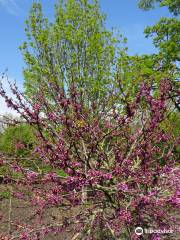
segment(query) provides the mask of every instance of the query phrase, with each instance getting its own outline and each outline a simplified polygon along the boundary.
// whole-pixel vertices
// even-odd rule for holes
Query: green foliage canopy
[[[117,50],[116,46],[120,42],[114,36],[112,32],[107,30],[105,26],[105,17],[100,11],[97,0],[90,3],[86,0],[70,0],[66,1],[59,1],[55,8],[55,20],[51,23],[43,16],[41,3],[34,3],[30,12],[30,16],[26,22],[26,30],[27,40],[20,48],[22,51],[26,65],[24,71],[25,85],[25,89],[28,96],[33,96],[41,87],[48,88],[49,81],[64,88],[64,92],[68,92],[69,89],[75,86],[81,93],[81,99],[84,98],[88,102],[96,101],[100,107],[101,99],[105,97],[108,89],[113,81],[112,76],[112,72],[114,67]]]
[[[160,52],[164,55],[162,56],[168,61],[166,62],[175,61],[180,61],[180,37],[179,32],[180,26],[180,22],[178,19],[174,18],[161,18],[159,22],[153,26],[151,27],[147,27],[145,30],[146,37],[153,37],[153,42],[155,46],[155,47],[159,48]]]
[[[156,2],[160,3],[160,7],[167,6],[170,12],[174,14],[174,18],[169,18],[165,17],[161,18],[158,23],[157,23],[153,26],[145,28],[145,33],[146,37],[153,37],[153,42],[155,46],[155,47],[159,48],[160,52],[166,60],[167,64],[178,61],[180,60],[180,39],[179,35],[180,23],[179,19],[177,17],[180,13],[180,1],[178,0],[140,0],[139,3],[139,7],[145,10],[149,10],[149,9],[153,8]]]
[[[4,154],[17,157],[17,156],[22,157],[27,156],[31,151],[35,145],[36,139],[35,141],[35,136],[30,126],[26,124],[18,124],[20,125],[12,126],[8,126],[2,134],[1,133],[0,140],[0,152],[4,153]]]
[[[168,7],[169,11],[173,13],[174,15],[178,15],[180,12],[180,1],[178,0],[140,0],[139,3],[139,7],[145,10],[148,10],[154,8],[155,4],[155,3],[159,3],[159,4],[161,7],[166,6]]]

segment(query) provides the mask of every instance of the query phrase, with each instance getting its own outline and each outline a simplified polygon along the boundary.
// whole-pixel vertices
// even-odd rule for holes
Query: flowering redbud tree
[[[150,234],[138,236],[135,232],[136,227],[159,229],[171,229],[176,225],[177,207],[179,203],[177,156],[174,152],[178,142],[171,134],[164,131],[161,124],[167,118],[169,102],[169,95],[173,90],[169,80],[161,80],[158,98],[153,97],[151,85],[143,83],[133,101],[128,103],[120,103],[97,111],[98,107],[94,102],[83,101],[80,97],[81,91],[74,86],[65,92],[59,85],[50,83],[48,90],[54,100],[47,98],[47,87],[45,93],[42,86],[40,94],[35,95],[33,101],[28,99],[12,84],[11,88],[16,100],[9,97],[5,92],[2,85],[0,93],[9,107],[17,111],[25,121],[36,129],[38,144],[33,153],[40,159],[43,165],[51,166],[51,170],[47,173],[40,171],[27,171],[17,162],[8,163],[13,171],[19,173],[22,177],[15,182],[16,190],[12,195],[20,201],[29,201],[30,205],[37,210],[33,216],[33,223],[15,221],[11,224],[15,227],[5,239],[44,239],[49,234],[55,234],[61,239],[61,233],[71,229],[73,239],[170,239],[169,235]],[[43,221],[43,217],[47,210],[54,207],[58,213],[65,215],[58,221],[53,219],[48,223]],[[64,171],[64,177],[57,175],[57,170]],[[6,164],[5,155],[1,161],[1,165]],[[69,210],[73,214],[64,214]],[[9,174],[6,181],[11,181]],[[172,234],[171,239],[175,239]]]

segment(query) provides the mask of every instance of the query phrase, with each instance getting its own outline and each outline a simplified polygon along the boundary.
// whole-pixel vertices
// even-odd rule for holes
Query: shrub
[[[48,99],[39,95],[39,99],[31,104],[27,103],[20,107],[7,96],[3,90],[0,92],[10,106],[26,114],[22,114],[26,121],[38,130],[37,137],[39,145],[36,149],[44,165],[51,166],[50,172],[42,174],[31,171],[25,171],[17,165],[12,165],[12,169],[23,174],[24,184],[29,191],[31,204],[38,207],[37,216],[41,216],[50,207],[58,207],[74,209],[84,205],[83,210],[61,222],[43,225],[39,221],[39,227],[32,229],[28,224],[24,224],[24,230],[19,232],[19,239],[34,239],[52,232],[60,233],[73,224],[76,229],[78,238],[97,239],[138,239],[133,230],[138,226],[145,228],[166,229],[172,228],[176,221],[173,215],[179,202],[178,191],[178,171],[176,167],[176,156],[173,152],[178,142],[174,137],[167,133],[161,128],[161,123],[167,118],[169,93],[173,90],[169,81],[163,80],[160,86],[160,94],[158,98],[153,98],[151,86],[143,84],[134,100],[130,103],[112,108],[112,111],[105,111],[94,114],[94,102],[87,108],[86,102],[79,102],[79,90],[74,88],[69,91],[67,96],[55,85],[51,85],[50,91],[57,93],[55,100],[56,104],[52,111],[48,104]],[[40,189],[35,183],[46,183],[47,189]],[[62,170],[67,174],[62,177],[58,176],[57,169]],[[17,90],[13,92],[19,100],[23,98]],[[45,105],[48,110],[45,114],[41,114],[41,110]],[[120,107],[124,107],[126,111],[121,112]],[[152,239],[155,239],[156,235],[151,234]]]
[[[20,157],[24,157],[30,154],[35,144],[35,136],[33,132],[33,130],[29,125],[25,124],[19,124],[15,126],[7,126],[2,134],[1,133],[0,140],[0,150],[1,152],[10,156]]]

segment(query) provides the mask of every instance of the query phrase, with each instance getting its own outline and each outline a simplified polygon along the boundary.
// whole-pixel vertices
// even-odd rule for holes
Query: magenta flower
[[[125,183],[120,183],[117,185],[117,189],[121,191],[125,191],[124,192],[128,191],[128,185]]]

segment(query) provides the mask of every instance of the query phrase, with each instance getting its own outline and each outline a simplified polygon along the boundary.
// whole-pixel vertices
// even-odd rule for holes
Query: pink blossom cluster
[[[45,225],[35,228],[25,228],[24,232],[20,231],[19,239],[39,239],[38,236],[43,236],[51,232],[62,232],[72,224],[79,233],[80,239],[96,239],[101,228],[104,239],[119,239],[123,236],[127,239],[140,239],[134,232],[136,226],[161,228],[174,225],[176,221],[172,216],[180,202],[178,186],[179,173],[176,169],[177,156],[174,152],[177,142],[171,134],[164,131],[160,124],[166,119],[168,110],[169,92],[173,89],[168,81],[161,81],[159,97],[154,97],[149,85],[143,83],[134,101],[125,104],[123,113],[117,110],[109,118],[109,110],[103,109],[95,111],[98,107],[92,101],[87,102],[81,100],[79,91],[74,87],[67,92],[55,85],[51,84],[51,92],[54,92],[53,99],[54,103],[50,102],[43,93],[36,97],[36,103],[26,102],[16,88],[13,92],[18,100],[15,102],[7,96],[2,87],[0,94],[7,102],[8,106],[18,111],[24,119],[36,129],[37,133],[38,145],[34,152],[41,160],[44,165],[50,166],[52,170],[48,173],[25,172],[19,167],[24,175],[21,185],[25,185],[30,190],[30,203],[38,208],[36,215],[40,216],[51,207],[60,207],[71,209],[78,208],[79,210],[74,220],[72,216],[63,221],[57,223],[52,227]],[[63,170],[64,177],[58,175],[56,170]],[[152,239],[161,239],[160,236],[152,235]],[[17,197],[23,198],[18,192]],[[43,183],[44,187],[40,187]]]

